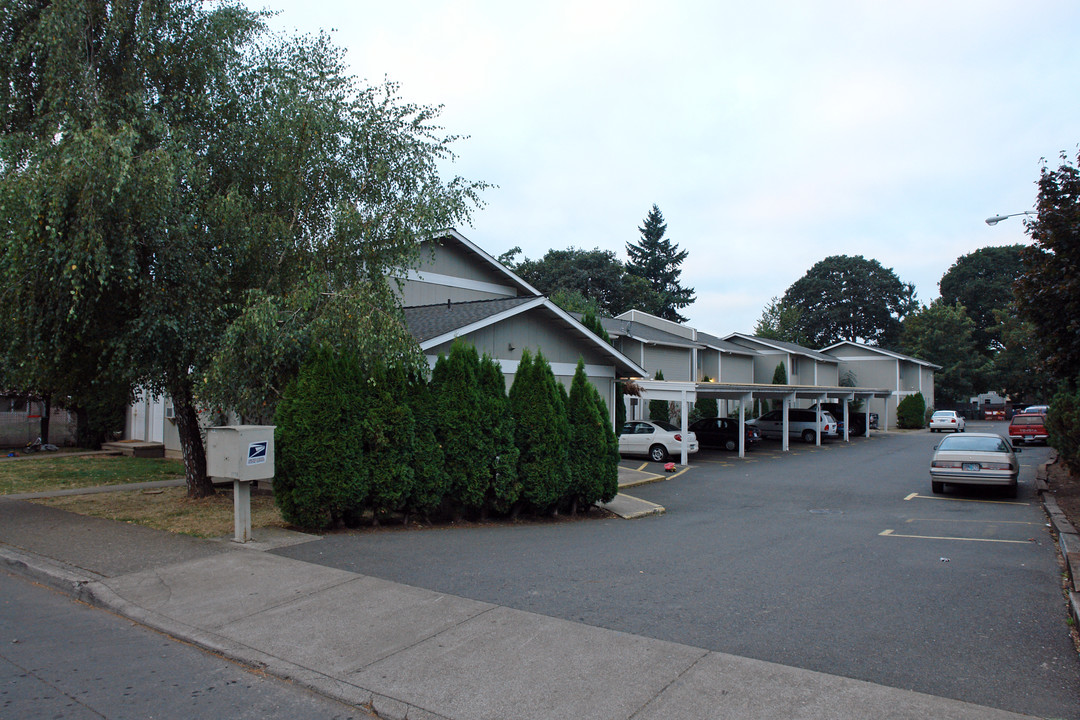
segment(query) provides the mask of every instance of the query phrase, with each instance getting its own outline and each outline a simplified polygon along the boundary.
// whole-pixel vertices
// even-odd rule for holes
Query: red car
[[[1048,439],[1048,433],[1045,426],[1046,415],[1039,413],[1025,413],[1016,413],[1009,424],[1008,434],[1011,442],[1017,446],[1024,443],[1039,442],[1047,443]]]

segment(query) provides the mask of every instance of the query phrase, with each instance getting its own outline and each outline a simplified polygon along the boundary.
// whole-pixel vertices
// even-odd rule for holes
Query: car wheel
[[[815,440],[815,432],[811,430],[804,430],[801,436],[802,440],[807,443],[813,443]]]
[[[649,453],[650,458],[655,462],[665,462],[668,458],[668,453],[665,447],[658,444],[651,447]]]
[[[940,494],[944,492],[944,483],[937,481],[932,481],[932,492],[935,494]]]
[[[737,449],[737,445],[735,441],[731,439],[726,439],[724,446],[727,451],[733,451]]]

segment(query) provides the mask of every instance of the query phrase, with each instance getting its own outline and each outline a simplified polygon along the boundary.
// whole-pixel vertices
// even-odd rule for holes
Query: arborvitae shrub
[[[534,360],[526,348],[523,353],[510,393],[511,412],[515,422],[515,444],[519,450],[518,475],[521,485],[521,499],[528,508],[536,512],[546,512],[555,506],[564,493],[567,476],[566,462],[569,433],[564,406],[549,364],[538,351]]]
[[[574,511],[579,507],[587,508],[597,501],[608,501],[617,493],[619,457],[616,440],[607,415],[607,408],[595,387],[587,378],[583,359],[579,359],[568,398],[567,415],[570,437],[568,452],[569,481],[563,504]]]
[[[716,398],[707,397],[698,399],[695,404],[695,408],[699,417],[704,418],[718,417],[718,403]]]
[[[520,496],[521,490],[517,468],[519,453],[514,441],[514,420],[510,410],[510,402],[506,390],[506,382],[499,363],[485,353],[480,360],[478,385],[481,397],[481,405],[483,412],[482,423],[479,431],[490,441],[485,449],[484,480],[486,485],[484,509],[503,514],[510,512]]]
[[[925,413],[926,407],[925,400],[920,391],[914,395],[910,395],[901,400],[897,408],[897,423],[900,428],[911,429],[918,429],[925,426]]]
[[[656,421],[662,421],[666,422],[670,420],[669,403],[665,400],[649,400],[649,419]],[[654,380],[664,380],[663,371],[658,370],[655,375]]]
[[[433,371],[431,386],[437,413],[436,436],[443,450],[448,477],[447,499],[455,513],[465,509],[479,510],[483,505],[486,491],[485,459],[484,440],[478,430],[483,412],[478,384],[479,360],[475,347],[457,339],[452,346],[448,356],[440,356]]]
[[[363,374],[355,357],[346,352],[335,353],[325,348],[313,352],[301,368],[297,377],[284,391],[275,416],[275,448],[276,462],[274,484],[275,499],[286,521],[307,529],[323,529],[358,511],[367,502],[368,489],[363,445],[355,439],[361,436],[366,415],[367,396]]]
[[[415,377],[410,379],[406,397],[415,419],[414,443],[411,449],[411,463],[415,476],[410,495],[406,502],[406,511],[422,513],[426,516],[436,510],[444,500],[449,480],[443,450],[436,437],[434,429],[438,423],[434,397],[427,382],[422,378]]]

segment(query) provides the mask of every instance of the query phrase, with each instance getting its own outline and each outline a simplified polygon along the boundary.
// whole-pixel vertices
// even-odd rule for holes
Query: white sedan
[[[930,471],[933,493],[942,493],[946,484],[1003,486],[1010,497],[1016,497],[1019,468],[1019,462],[1016,455],[1021,450],[1013,447],[1007,439],[993,433],[972,433],[959,436],[946,438],[937,446],[931,460]]]
[[[931,418],[929,428],[931,432],[941,432],[945,431],[958,432],[964,432],[966,425],[965,419],[955,411],[949,410],[935,411]]]
[[[628,421],[624,425],[619,438],[619,454],[646,455],[654,462],[664,462],[671,456],[680,456],[683,438],[680,429],[671,424],[663,421]],[[696,453],[699,449],[695,432],[688,432],[686,438],[688,454]]]

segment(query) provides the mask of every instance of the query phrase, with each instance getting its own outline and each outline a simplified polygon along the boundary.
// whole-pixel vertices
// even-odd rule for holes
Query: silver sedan
[[[930,471],[933,493],[943,493],[945,484],[962,484],[1004,486],[1010,497],[1016,497],[1019,463],[1016,454],[1022,451],[1013,447],[1008,440],[999,435],[991,433],[966,433],[945,438],[936,448],[931,460]]]

